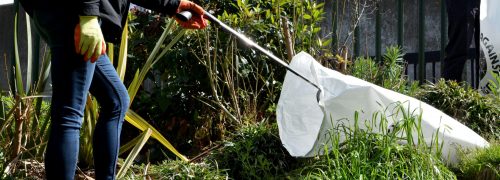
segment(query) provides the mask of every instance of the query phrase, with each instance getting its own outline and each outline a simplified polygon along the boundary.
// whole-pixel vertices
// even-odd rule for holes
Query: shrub
[[[228,173],[231,178],[240,179],[264,179],[284,177],[286,173],[290,171],[296,165],[297,161],[295,158],[291,157],[281,143],[278,133],[277,124],[268,125],[263,122],[242,128],[232,141],[226,142],[224,148],[212,154],[210,158],[213,161],[218,163],[220,168],[228,169]]]
[[[416,92],[418,82],[409,83],[405,74],[405,67],[406,65],[403,58],[404,54],[400,47],[395,46],[391,46],[386,49],[386,53],[383,57],[382,61],[378,62],[374,60],[370,57],[360,57],[355,60],[351,65],[349,73],[353,76],[364,80],[388,89],[401,93],[412,95]]]
[[[459,173],[459,177],[466,179],[476,179],[487,180],[500,179],[500,144],[496,143],[491,146],[491,147],[474,151],[466,154],[462,157],[462,161],[457,168]]]
[[[351,68],[351,75],[369,82],[376,83],[380,73],[379,66],[372,58],[368,57],[360,57],[356,59]]]
[[[500,139],[500,105],[498,99],[496,101],[494,97],[480,95],[479,93],[468,85],[458,83],[453,81],[449,82],[445,82],[443,79],[434,84],[429,84],[425,85],[422,91],[418,93],[416,97],[429,104],[441,110],[447,114],[453,117],[487,139],[491,138],[496,139]]]

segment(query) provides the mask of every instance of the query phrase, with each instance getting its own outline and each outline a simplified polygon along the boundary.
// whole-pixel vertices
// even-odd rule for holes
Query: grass
[[[204,159],[199,163],[169,160],[157,165],[147,166],[134,166],[123,179],[142,179],[146,178],[157,179],[457,179],[470,179],[476,177],[480,179],[498,179],[498,174],[500,158],[500,144],[494,143],[491,148],[466,154],[462,163],[452,171],[441,162],[436,153],[419,141],[403,145],[402,141],[410,141],[407,130],[418,131],[419,116],[414,114],[403,114],[404,119],[390,130],[389,132],[384,113],[376,113],[372,122],[355,118],[356,124],[364,125],[369,124],[373,125],[362,128],[358,126],[350,127],[339,126],[331,129],[330,134],[332,141],[325,148],[329,154],[312,158],[303,158],[299,159],[291,157],[283,147],[279,138],[277,124],[265,121],[243,127],[229,140],[224,142],[222,148],[215,151],[209,157]],[[373,128],[381,128],[383,133],[372,133]],[[345,134],[345,141],[340,142],[340,134]],[[385,122],[375,126],[373,122]]]
[[[227,176],[225,170],[222,170],[211,164],[205,163],[191,163],[183,161],[165,161],[161,164],[152,166],[148,176],[152,179],[211,179],[216,180],[223,179],[227,179]]]
[[[177,161],[166,161],[162,164],[151,167],[147,174],[154,179],[487,179],[498,179],[500,168],[500,146],[499,142],[493,142],[490,148],[469,152],[463,152],[463,160],[457,167],[447,167],[441,160],[435,148],[429,147],[419,140],[413,142],[411,132],[416,132],[417,136],[421,137],[419,126],[421,120],[419,114],[402,114],[403,119],[394,126],[388,127],[386,117],[382,111],[374,115],[372,120],[363,120],[356,118],[354,120],[358,126],[351,127],[339,126],[331,129],[329,135],[332,141],[324,146],[327,154],[311,158],[295,158],[290,156],[281,144],[276,123],[263,122],[242,127],[230,140],[225,141],[223,147],[213,152],[200,163],[189,163]],[[496,111],[488,108],[496,107],[489,103],[489,99],[482,98],[462,86],[448,82],[440,82],[436,85],[426,86],[425,90],[418,93],[422,97],[436,97],[440,91],[449,104],[456,106],[461,103],[470,102],[485,105],[483,114],[489,115]],[[458,92],[460,98],[473,98],[460,100],[454,98],[453,92]],[[380,128],[382,133],[373,133],[374,128]],[[341,141],[341,134],[345,134],[345,140]],[[477,118],[470,114],[468,118]],[[482,106],[478,105],[470,108],[477,108]],[[128,177],[144,177],[142,175]],[[379,125],[373,122],[381,122]],[[396,111],[402,113],[405,111]]]
[[[387,127],[388,121],[383,113],[377,113],[372,120],[365,121],[354,119],[360,126],[350,127],[340,126],[330,129],[330,135],[331,139],[330,144],[325,144],[326,155],[310,158],[297,159],[292,157],[284,150],[278,137],[278,131],[275,123],[268,125],[262,123],[243,128],[231,142],[227,142],[224,148],[216,152],[209,158],[211,162],[217,162],[218,168],[227,169],[229,178],[240,179],[273,179],[277,178],[302,179],[456,179],[456,175],[443,164],[434,148],[429,147],[420,140],[413,142],[412,132],[417,132],[418,137],[423,137],[420,132],[419,125],[421,120],[419,115],[409,114],[403,114],[405,118],[394,126]],[[375,126],[360,128],[361,125],[373,124],[376,122],[381,122]],[[374,133],[374,128],[381,128],[383,133]],[[345,141],[339,140],[345,134]]]
[[[464,154],[462,158],[462,162],[455,168],[457,172],[461,178],[466,179],[489,180],[500,179],[500,144],[494,142],[489,148],[478,150]]]
[[[388,127],[384,113],[373,115],[374,119],[366,121],[355,118],[355,124],[365,124],[365,129],[360,126],[348,127],[341,126],[333,128],[330,133],[331,141],[325,148],[326,155],[319,157],[303,168],[296,170],[297,174],[302,179],[456,179],[455,174],[446,167],[438,157],[439,152],[434,151],[429,147],[420,139],[414,142],[411,133],[415,131],[419,138],[423,137],[421,133],[420,124],[421,120],[419,114],[405,114],[403,119],[393,127]],[[373,128],[381,128],[381,133],[375,133]],[[340,140],[345,135],[345,141]],[[376,126],[370,126],[375,123]]]
[[[429,147],[421,140],[413,141],[413,135],[422,136],[419,126],[421,119],[419,114],[403,114],[401,120],[393,126],[389,127],[384,112],[375,113],[372,120],[354,119],[356,126],[350,127],[340,125],[331,129],[328,133],[332,140],[324,146],[326,154],[312,158],[295,158],[290,156],[281,144],[276,123],[263,122],[242,127],[229,141],[225,141],[223,146],[204,159],[199,163],[191,163],[176,161],[166,161],[159,165],[152,166],[148,172],[148,176],[154,179],[458,179],[498,179],[500,159],[500,144],[494,143],[487,149],[464,153],[462,162],[456,167],[447,167],[439,157],[439,150],[434,147]],[[374,133],[375,128],[379,129],[381,133]],[[129,176],[130,177],[141,177],[145,175]],[[341,142],[341,136],[345,138]]]

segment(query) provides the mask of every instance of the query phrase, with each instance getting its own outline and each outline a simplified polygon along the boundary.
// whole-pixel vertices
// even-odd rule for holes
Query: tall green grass
[[[495,144],[492,143],[491,147],[483,149],[477,150],[464,154],[460,163],[456,168],[459,175],[458,176],[462,179],[490,180],[500,179],[500,144],[497,143]]]
[[[182,161],[165,161],[158,165],[151,166],[150,170],[146,176],[155,179],[201,179],[220,180],[229,179],[227,175],[225,170],[217,168],[217,165],[201,162],[203,163],[193,163]]]
[[[329,134],[331,141],[326,144],[324,149],[325,155],[312,160],[309,165],[296,171],[298,176],[304,179],[419,179],[456,179],[454,173],[447,168],[439,158],[440,146],[436,144],[432,148],[425,144],[420,126],[421,118],[420,114],[410,114],[403,111],[396,111],[396,113],[401,113],[401,120],[393,125],[389,126],[392,120],[386,118],[385,112],[374,114],[373,119],[369,120],[359,119],[357,114],[353,120],[355,125],[351,126],[340,125],[330,130]],[[440,140],[435,140],[438,144]]]
[[[273,179],[277,178],[302,179],[456,179],[456,175],[443,164],[440,158],[440,143],[438,138],[431,148],[424,142],[420,124],[421,120],[420,114],[405,112],[401,105],[397,104],[394,109],[387,108],[384,112],[375,113],[370,120],[360,119],[357,112],[353,120],[344,119],[340,121],[354,121],[355,126],[339,125],[331,129],[327,135],[331,139],[324,146],[325,155],[309,158],[292,158],[283,147],[279,138],[276,123],[269,124],[261,123],[245,127],[231,140],[225,143],[224,147],[214,152],[207,162],[216,162],[218,167],[222,169],[227,169],[228,176],[235,179]],[[403,117],[398,122],[387,118],[385,113],[391,113],[395,117]]]
[[[226,141],[224,145],[212,152],[212,155],[204,159],[200,163],[177,161],[166,161],[158,165],[150,165],[134,166],[133,171],[129,171],[125,178],[132,179],[152,178],[157,179],[343,179],[347,180],[354,179],[455,179],[488,179],[498,179],[498,173],[500,161],[500,144],[495,144],[490,148],[465,154],[464,160],[452,171],[439,160],[439,146],[429,147],[417,137],[416,141],[409,133],[414,132],[419,132],[420,116],[416,114],[404,114],[402,120],[393,126],[388,126],[388,121],[383,113],[376,113],[371,120],[354,119],[357,125],[352,127],[340,126],[331,129],[328,135],[333,139],[325,147],[326,155],[310,158],[295,158],[290,156],[283,147],[280,142],[276,123],[260,123],[246,126],[241,129],[232,140]],[[371,133],[377,128],[383,133]],[[418,137],[422,137],[421,133],[416,133]],[[340,142],[341,136],[344,141]]]

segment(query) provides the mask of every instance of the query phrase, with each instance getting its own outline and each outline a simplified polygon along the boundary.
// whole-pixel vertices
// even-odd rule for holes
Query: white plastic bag
[[[491,90],[489,88],[490,81],[496,82],[496,84],[500,84],[493,78],[492,73],[495,73],[496,75],[500,75],[500,25],[499,21],[500,17],[500,0],[482,0],[480,8],[480,23],[481,33],[480,38],[481,50],[483,51],[486,61],[487,71],[485,76],[481,79],[480,84],[480,92],[483,94],[489,94]]]
[[[354,77],[344,75],[338,72],[324,67],[315,61],[309,54],[302,52],[294,57],[290,65],[296,71],[320,86],[322,91],[319,103],[316,98],[317,89],[292,73],[288,72],[285,78],[277,109],[277,115],[280,137],[284,146],[293,157],[310,157],[321,154],[324,146],[329,144],[329,136],[328,131],[342,123],[353,128],[355,111],[359,112],[359,128],[366,129],[363,120],[374,121],[373,114],[384,110],[399,107],[403,107],[405,111],[415,116],[422,115],[421,123],[424,140],[428,145],[435,143],[436,134],[440,135],[438,141],[443,143],[442,155],[452,163],[457,162],[456,147],[468,148],[483,147],[488,146],[488,142],[470,129],[438,110],[416,99],[383,88]],[[401,113],[395,114],[387,113],[383,115],[390,119],[388,127],[402,119]],[[417,139],[415,131],[413,137],[415,143]],[[379,131],[377,127],[371,131]],[[345,140],[342,136],[340,141]]]

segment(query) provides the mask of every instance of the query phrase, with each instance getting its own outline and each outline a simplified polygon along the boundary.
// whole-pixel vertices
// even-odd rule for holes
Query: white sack
[[[295,70],[317,84],[322,88],[322,93],[318,104],[316,97],[317,89],[292,73],[288,72],[285,78],[277,109],[277,115],[280,137],[284,146],[293,157],[311,157],[322,153],[323,146],[328,142],[328,130],[340,123],[353,127],[355,111],[359,111],[360,129],[366,128],[362,120],[373,120],[372,115],[377,112],[381,112],[386,108],[390,109],[396,107],[396,102],[401,102],[407,112],[412,112],[415,116],[422,112],[422,132],[426,143],[430,145],[439,128],[439,141],[444,143],[443,150],[443,157],[453,163],[457,161],[456,152],[456,147],[460,146],[464,148],[483,147],[488,146],[488,142],[470,129],[438,110],[418,100],[378,86],[354,77],[344,75],[338,72],[324,67],[315,61],[309,54],[302,52],[294,57],[290,65]],[[402,118],[400,117],[392,117],[388,112],[386,116],[389,121],[389,126]],[[414,133],[414,139],[416,142],[416,134]]]
[[[489,85],[490,81],[495,81],[492,75],[492,72],[500,76],[500,57],[498,56],[500,53],[500,25],[499,21],[500,17],[500,0],[482,0],[480,8],[480,27],[481,31],[480,40],[481,49],[484,54],[486,61],[487,71],[485,76],[481,79],[480,84],[480,92],[483,94],[489,94],[491,90],[489,89]],[[500,82],[496,82],[498,85]]]

